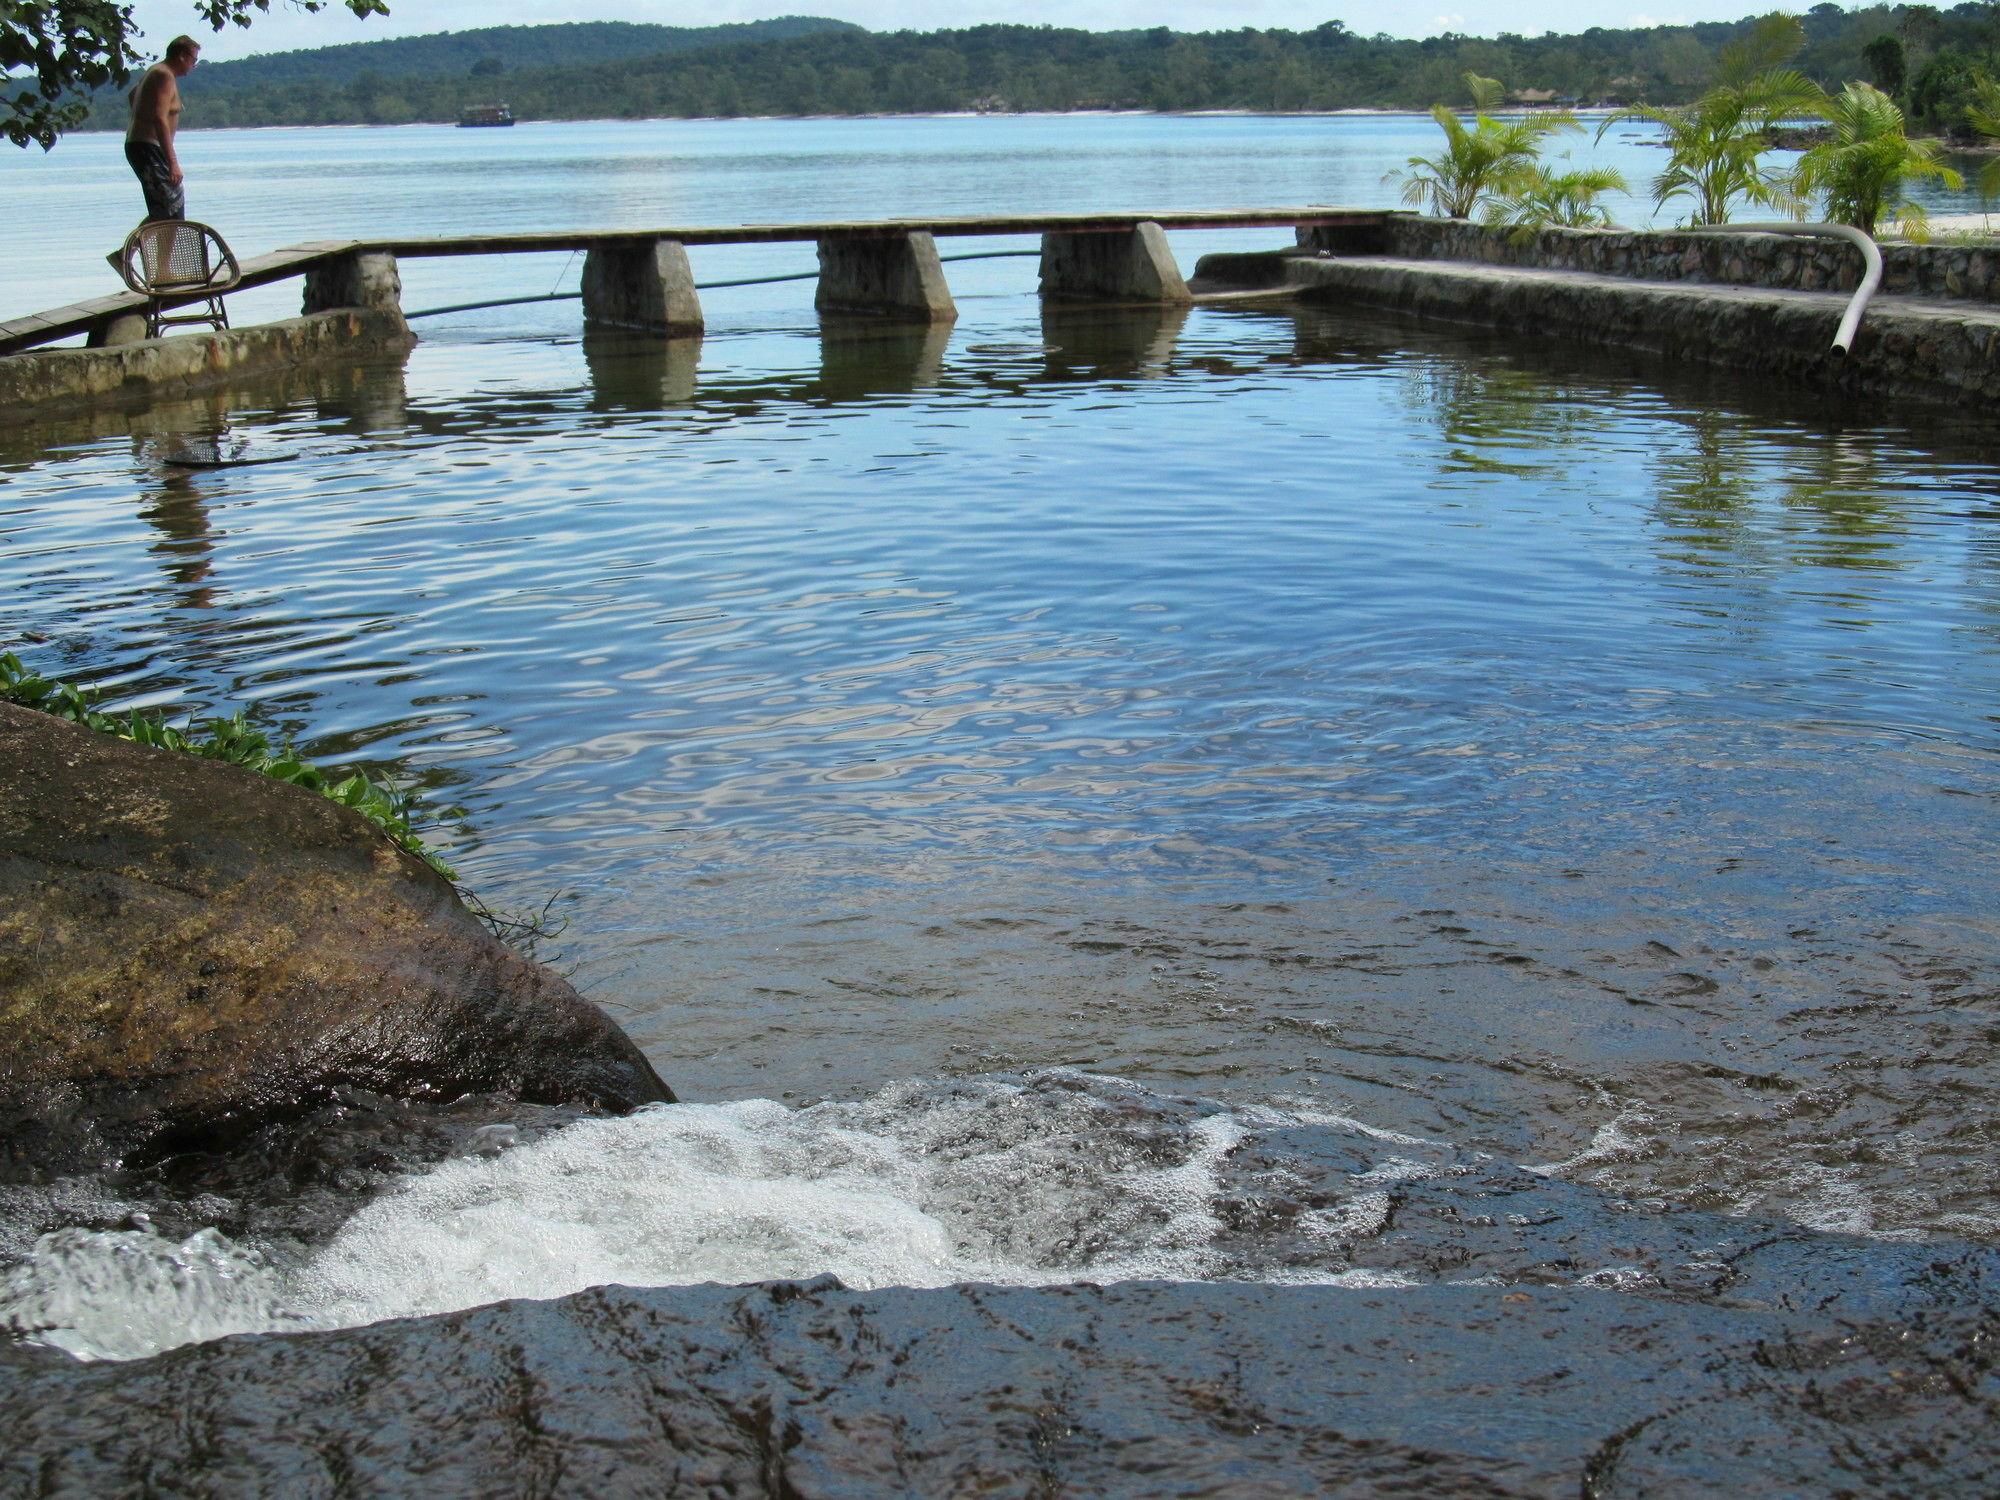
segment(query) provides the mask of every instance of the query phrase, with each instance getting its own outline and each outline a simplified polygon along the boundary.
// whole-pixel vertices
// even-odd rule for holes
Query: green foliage
[[[1928,59],[1917,72],[1909,88],[1906,102],[1910,119],[1926,129],[1950,133],[1963,133],[1967,109],[1977,104],[1979,80],[1987,74],[1974,54],[1954,48],[1943,50]]]
[[[1870,41],[1861,51],[1877,87],[1890,96],[1902,94],[1907,77],[1907,53],[1902,39],[1894,34],[1885,33]]]
[[[1240,29],[1193,34],[1157,29],[1108,32],[1025,25],[875,33],[808,16],[731,27],[658,28],[609,23],[490,28],[425,38],[396,38],[203,65],[184,87],[189,128],[455,120],[463,107],[504,98],[521,120],[990,111],[1420,108],[1455,95],[1466,72],[1587,101],[1620,104],[1687,104],[1718,83],[1768,19],[1490,38],[1449,35],[1413,40],[1358,35],[1336,21],[1301,31]],[[1900,9],[1808,10],[1797,68],[1825,88],[1868,74],[1861,47],[1899,24]],[[1920,45],[1904,37],[1913,79],[1949,49],[1984,59],[2000,38],[1984,9],[1960,5],[1942,15]],[[104,93],[89,120],[92,128],[124,128],[123,95]],[[488,55],[505,62],[504,84],[469,72]],[[384,86],[362,98],[348,87],[368,71]]]
[[[0,132],[19,147],[38,142],[47,150],[63,132],[81,123],[91,110],[91,92],[126,83],[133,67],[144,60],[135,47],[136,23],[130,6],[111,0],[5,0],[0,5]],[[272,0],[194,0],[193,11],[213,31],[228,25],[249,27],[256,13],[267,12]],[[356,16],[387,13],[386,0],[342,0]],[[291,0],[307,12],[323,9],[328,0]]]
[[[1759,20],[1742,39],[1721,50],[1718,61],[1719,81],[1689,105],[1678,107],[1635,106],[1611,115],[1600,126],[1598,137],[1619,121],[1640,120],[1660,127],[1669,151],[1668,164],[1652,183],[1656,207],[1683,196],[1693,200],[1692,227],[1725,224],[1737,201],[1776,206],[1784,201],[1784,178],[1761,165],[1771,127],[1779,121],[1816,108],[1823,92],[1801,73],[1786,66],[1805,44],[1805,29],[1795,17],[1775,13]]]
[[[1486,218],[1489,224],[1514,228],[1514,243],[1526,243],[1535,233],[1551,227],[1600,228],[1611,226],[1610,212],[1599,201],[1606,192],[1627,190],[1627,184],[1621,173],[1609,168],[1580,168],[1556,173],[1539,163],[1520,173],[1505,192],[1492,199]]]
[[[457,876],[423,841],[418,827],[426,812],[408,792],[357,773],[335,778],[299,756],[288,741],[274,746],[267,734],[249,725],[241,712],[229,718],[198,719],[179,729],[138,710],[119,717],[96,709],[97,693],[40,675],[25,666],[13,652],[0,653],[0,700],[65,718],[87,728],[144,745],[231,763],[274,779],[300,786],[357,811],[381,829],[395,844],[424,861],[448,880]]]
[[[1508,120],[1495,119],[1491,114],[1504,96],[1504,87],[1496,80],[1468,72],[1463,81],[1473,101],[1475,117],[1470,127],[1448,105],[1434,105],[1431,112],[1445,136],[1445,147],[1433,157],[1413,156],[1407,159],[1408,172],[1392,172],[1384,181],[1401,184],[1403,201],[1445,218],[1468,219],[1484,198],[1510,193],[1533,172],[1542,142],[1557,132],[1581,128],[1568,113],[1552,112]]]
[[[1979,136],[1991,145],[2000,146],[2000,83],[1989,76],[1981,75],[1975,79],[1972,101],[1964,107],[1965,119]],[[2000,156],[1984,164],[1977,180],[1977,187],[1982,195],[1989,198],[2000,194]]]
[[[1893,101],[1872,85],[1857,81],[1823,103],[1820,111],[1833,129],[1833,139],[1806,152],[1794,168],[1790,186],[1801,200],[1824,198],[1827,218],[1873,234],[1883,216],[1897,214],[1910,229],[1921,234],[1926,218],[1923,208],[1908,198],[1905,187],[1914,181],[1935,180],[1951,187],[1963,186],[1961,175],[1937,161],[1941,149],[1935,141],[1912,141],[1907,137],[1903,114]]]

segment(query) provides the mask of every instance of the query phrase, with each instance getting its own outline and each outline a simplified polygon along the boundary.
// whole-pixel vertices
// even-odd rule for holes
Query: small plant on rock
[[[235,764],[271,778],[303,787],[356,811],[380,828],[394,843],[419,858],[447,879],[456,881],[456,874],[424,841],[418,825],[431,816],[407,790],[355,773],[342,777],[328,774],[300,756],[288,741],[274,744],[267,733],[250,725],[241,712],[230,717],[197,719],[180,729],[140,710],[116,716],[97,709],[97,692],[46,677],[26,667],[13,652],[0,653],[0,700],[65,718],[89,729],[141,744]]]

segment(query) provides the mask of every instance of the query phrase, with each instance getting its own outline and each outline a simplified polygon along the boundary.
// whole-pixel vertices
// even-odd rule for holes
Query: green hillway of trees
[[[1582,104],[1685,104],[1717,82],[1722,50],[1750,32],[1746,21],[1536,37],[1398,39],[1359,36],[1334,20],[1307,31],[1097,33],[1044,27],[992,26],[924,33],[824,32],[569,66],[512,66],[492,56],[451,71],[366,71],[344,80],[318,78],[302,67],[295,81],[231,84],[220,67],[210,88],[198,71],[185,87],[189,127],[452,121],[468,105],[505,101],[521,120],[1111,109],[1317,111],[1359,107],[1422,108],[1459,95],[1467,72],[1503,80],[1510,90],[1540,90]],[[1973,3],[1942,10],[1928,6],[1814,7],[1802,17],[1804,44],[1794,64],[1808,78],[1832,90],[1865,78],[1897,97],[1920,129],[1960,131],[1980,72],[2000,72],[2000,4]],[[122,128],[122,100],[101,97],[90,126]]]

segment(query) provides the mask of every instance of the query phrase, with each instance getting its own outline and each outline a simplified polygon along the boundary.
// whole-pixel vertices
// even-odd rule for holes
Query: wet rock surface
[[[393,846],[360,816],[313,793],[217,762],[133,745],[30,711],[0,704],[0,1017],[11,1039],[0,1072],[0,1175],[18,1180],[231,1143],[265,1125],[335,1104],[343,1088],[442,1101],[470,1091],[617,1110],[672,1097],[635,1045],[565,982],[494,940],[437,874]]]
[[[375,1285],[374,1318],[561,1280],[508,1279],[491,1264],[561,1261],[584,1291],[303,1333],[252,1332],[123,1362],[84,1363],[24,1340],[0,1346],[0,1494],[868,1496],[1968,1496],[2000,1483],[2000,1252],[1957,1243],[1893,1243],[1618,1196],[1490,1156],[1322,1115],[1225,1106],[1058,1071],[1015,1079],[899,1086],[849,1106],[697,1105],[566,1124],[547,1111],[507,1127],[488,1103],[414,1116],[359,1113],[323,1124],[326,1155],[357,1167],[353,1141],[456,1158],[377,1193],[261,1309],[225,1298],[266,1273],[205,1230],[174,1246],[203,1200],[153,1205],[162,1233],[58,1231],[12,1261],[0,1284],[0,1324],[39,1339],[66,1316],[84,1347],[175,1303],[183,1337],[370,1315],[356,1290]],[[849,1279],[632,1287],[623,1278],[696,1283],[716,1241],[850,1267]],[[295,1195],[226,1225],[267,1248]],[[915,1214],[938,1230],[941,1261],[925,1268]],[[299,1297],[345,1277],[347,1300]]]
[[[1797,1295],[1702,1306],[1586,1288],[1528,1291],[1462,1286],[1402,1290],[1170,1284],[849,1292],[835,1281],[643,1290],[616,1287],[344,1332],[231,1339],[127,1365],[80,1366],[16,1351],[0,1403],[0,1494],[41,1496],[122,1493],[683,1496],[1196,1495],[1657,1496],[1989,1494],[1996,1480],[1991,1260],[1892,1252],[1880,1260],[1783,1267]]]

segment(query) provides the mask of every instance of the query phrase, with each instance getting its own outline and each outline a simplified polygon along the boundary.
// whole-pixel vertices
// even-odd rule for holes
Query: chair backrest
[[[117,265],[126,284],[134,291],[150,294],[228,290],[240,280],[240,267],[226,243],[212,227],[193,221],[156,220],[142,224],[128,236]]]

